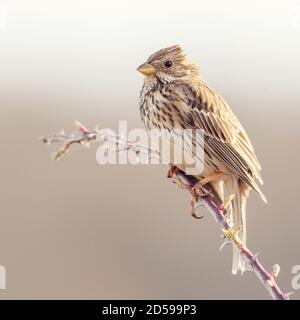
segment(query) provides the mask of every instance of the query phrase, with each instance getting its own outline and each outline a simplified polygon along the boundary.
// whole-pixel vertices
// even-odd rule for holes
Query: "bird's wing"
[[[176,105],[181,114],[181,118],[185,123],[185,127],[190,128],[199,128],[204,130],[206,147],[219,160],[227,166],[237,176],[260,194],[262,194],[255,182],[254,177],[262,183],[261,173],[260,172],[261,168],[256,156],[252,145],[245,131],[237,118],[222,97],[216,93],[204,83],[199,83],[195,88],[188,84],[173,84],[174,88],[170,88],[172,92],[177,92],[178,97]]]

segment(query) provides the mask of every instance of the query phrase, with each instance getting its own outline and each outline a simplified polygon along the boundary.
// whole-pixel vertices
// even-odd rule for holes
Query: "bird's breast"
[[[168,95],[164,87],[157,87],[157,88],[150,90],[146,88],[143,88],[140,95],[140,111],[141,117],[145,125],[148,130],[155,129],[164,129],[170,131],[176,126],[170,106],[172,102],[170,95]]]

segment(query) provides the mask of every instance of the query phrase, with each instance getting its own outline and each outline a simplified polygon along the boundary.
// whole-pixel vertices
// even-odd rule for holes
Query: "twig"
[[[76,144],[81,144],[87,147],[91,146],[90,145],[90,141],[96,141],[97,135],[97,131],[90,131],[77,121],[75,121],[75,124],[78,128],[78,132],[74,133],[70,135],[66,135],[62,129],[59,133],[55,133],[48,137],[42,137],[40,138],[42,142],[49,145],[55,142],[59,142],[63,144],[61,148],[56,151],[52,154],[52,160],[58,160],[69,152],[71,145]]]
[[[242,257],[246,263],[247,271],[253,271],[268,291],[274,300],[288,300],[292,292],[284,294],[281,290],[276,282],[280,269],[278,264],[274,264],[272,272],[267,271],[258,260],[258,254],[253,254],[241,241],[238,236],[239,229],[233,230],[228,223],[226,217],[226,209],[221,201],[214,192],[207,192],[207,195],[202,197],[197,205],[204,204],[209,210],[223,232],[225,240],[220,249],[221,250],[225,245],[230,244],[238,248]],[[77,121],[75,123],[79,130],[75,134],[67,135],[63,132],[47,137],[42,137],[41,140],[45,143],[50,144],[54,142],[60,142],[64,145],[53,154],[52,158],[57,161],[68,152],[72,144],[80,144],[89,147],[91,141],[110,141],[117,144],[120,148],[118,151],[131,149],[138,153],[145,153],[150,157],[159,156],[159,152],[150,148],[147,146],[128,141],[122,137],[115,134],[107,133],[99,134],[99,130],[90,131]],[[195,177],[187,175],[182,171],[176,169],[175,176],[175,182],[192,192],[192,188],[198,180]]]
[[[285,294],[282,292],[275,280],[279,274],[280,268],[278,264],[274,264],[272,272],[267,271],[258,260],[258,254],[253,254],[241,241],[238,237],[239,230],[233,230],[228,223],[226,217],[227,212],[223,206],[221,201],[212,191],[209,195],[201,198],[200,202],[204,203],[209,210],[223,232],[224,234],[225,240],[220,249],[221,251],[225,245],[230,244],[238,248],[243,259],[245,261],[249,271],[253,271],[258,278],[266,288],[274,300],[288,300],[292,292]],[[182,171],[177,171],[176,176],[186,184],[188,189],[195,184],[195,178],[187,175]]]
[[[90,142],[98,142],[109,141],[117,146],[117,152],[127,150],[131,150],[137,154],[143,154],[147,155],[148,159],[160,158],[160,155],[158,151],[145,145],[136,143],[136,142],[129,141],[111,131],[104,131],[96,129],[91,131],[89,130],[78,121],[75,121],[78,131],[70,135],[66,135],[63,130],[59,133],[55,133],[48,137],[40,137],[41,141],[49,145],[56,142],[62,143],[62,147],[56,151],[52,155],[52,160],[58,160],[65,155],[70,151],[71,145],[76,144],[80,144],[90,148]]]

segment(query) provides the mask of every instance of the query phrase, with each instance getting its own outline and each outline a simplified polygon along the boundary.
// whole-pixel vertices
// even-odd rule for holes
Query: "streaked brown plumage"
[[[137,69],[146,76],[140,95],[140,110],[142,119],[147,129],[164,128],[170,130],[177,129],[204,129],[204,170],[199,178],[201,179],[214,176],[216,172],[223,173],[210,182],[223,200],[223,184],[228,195],[235,195],[231,202],[231,217],[234,227],[243,226],[241,240],[246,242],[246,220],[245,211],[249,190],[254,189],[265,202],[265,198],[254,179],[262,183],[261,168],[256,156],[252,145],[245,131],[239,121],[223,98],[205,83],[200,76],[199,68],[187,59],[180,46],[176,45],[158,51],[150,56],[146,62]],[[233,273],[244,270],[244,262],[240,259],[238,252],[234,252]],[[182,164],[179,168],[184,171],[186,165]]]

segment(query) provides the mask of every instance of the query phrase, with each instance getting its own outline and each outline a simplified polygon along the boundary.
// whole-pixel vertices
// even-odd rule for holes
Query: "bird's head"
[[[175,45],[170,47],[162,49],[156,52],[149,57],[146,62],[139,66],[137,70],[143,74],[147,79],[155,77],[163,82],[171,82],[175,80],[184,79],[188,79],[192,77],[199,76],[199,70],[198,66],[190,62],[186,57],[185,53],[179,45]]]

